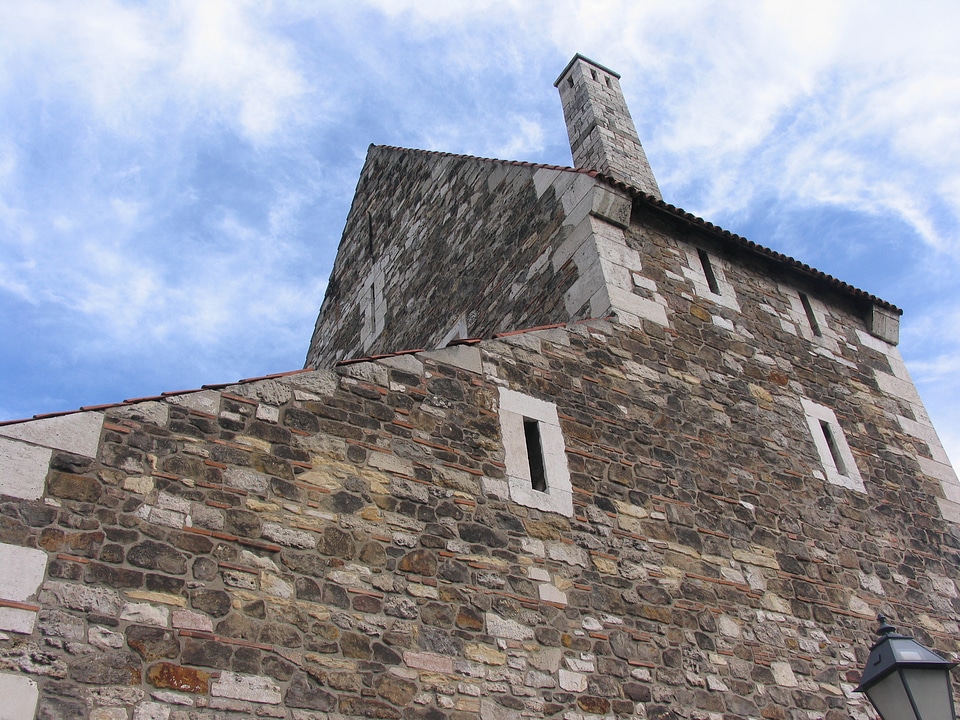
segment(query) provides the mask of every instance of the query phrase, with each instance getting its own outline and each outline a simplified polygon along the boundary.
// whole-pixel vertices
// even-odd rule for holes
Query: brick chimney
[[[575,167],[600,171],[661,199],[660,191],[643,149],[620,87],[618,74],[577,53],[554,84],[559,90]]]

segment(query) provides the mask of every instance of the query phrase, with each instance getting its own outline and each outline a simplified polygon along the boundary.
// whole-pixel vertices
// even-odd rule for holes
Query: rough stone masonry
[[[826,720],[876,717],[855,688],[879,610],[941,654],[958,656],[960,487],[896,348],[897,308],[665,204],[635,177],[606,168],[558,168],[374,146],[367,160],[305,370],[0,426],[0,718],[58,720],[404,719],[635,718]],[[610,90],[603,68],[578,56],[566,72]]]

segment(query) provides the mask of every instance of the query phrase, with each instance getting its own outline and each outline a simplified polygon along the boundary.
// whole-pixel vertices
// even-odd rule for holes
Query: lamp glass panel
[[[947,668],[901,668],[905,683],[908,685],[918,709],[921,720],[953,720],[951,690]]]
[[[915,715],[899,672],[894,671],[864,691],[883,719],[884,720],[926,720],[925,718],[919,719]]]

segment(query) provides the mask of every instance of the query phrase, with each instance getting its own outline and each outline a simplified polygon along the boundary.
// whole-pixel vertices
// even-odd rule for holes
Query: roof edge
[[[853,297],[856,302],[874,304],[902,316],[903,310],[894,304],[821,271],[794,258],[761,245],[679,208],[611,176],[597,172],[595,178],[612,187],[628,192],[633,199],[643,202],[652,208],[699,229],[723,242],[780,265],[791,272],[807,277],[831,287],[834,291]]]
[[[618,80],[622,79],[620,74],[585,56],[580,53],[576,53],[568,63],[558,77],[554,83],[554,87],[558,86],[564,77],[579,59],[613,76]]]

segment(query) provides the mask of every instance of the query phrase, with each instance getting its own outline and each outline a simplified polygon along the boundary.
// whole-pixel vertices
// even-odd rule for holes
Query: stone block
[[[170,720],[171,709],[168,705],[156,702],[147,701],[141,703],[134,708],[133,716],[133,720]]]
[[[106,615],[117,615],[121,607],[121,601],[117,591],[107,588],[93,587],[55,580],[49,580],[44,583],[39,596],[40,603],[44,605],[61,606],[76,610],[87,612],[94,612]]]
[[[42,550],[0,543],[0,567],[6,570],[0,574],[0,599],[21,603],[25,603],[36,594],[45,574],[48,554]],[[27,609],[4,607],[0,609],[0,629],[25,634],[31,634],[36,618],[36,612]]]
[[[37,682],[30,678],[19,674],[0,672],[0,695],[3,699],[2,708],[0,708],[0,720],[33,720],[36,710],[39,693]]]
[[[18,441],[0,437],[0,494],[28,500],[40,498],[44,490],[44,485],[52,454],[50,449],[31,445]]]
[[[22,423],[0,426],[0,436],[22,440],[31,444],[64,451],[85,457],[96,457],[104,418],[100,412],[78,412],[55,417],[35,420]]]
[[[147,603],[126,603],[123,608],[119,619],[144,625],[150,625],[158,627],[165,627],[168,625],[169,609],[165,607],[161,607]]]
[[[215,697],[221,697],[258,703],[276,705],[281,702],[282,696],[280,687],[272,678],[259,676],[247,675],[231,672],[223,672],[210,688],[211,695]]]
[[[205,390],[203,391],[193,392],[175,396],[166,397],[167,402],[184,407],[206,414],[215,416],[219,415],[221,398],[220,393],[212,390]]]
[[[899,341],[900,314],[874,304],[870,309],[867,316],[867,327],[869,332],[874,336],[892,345],[897,345]]]
[[[284,546],[305,549],[312,549],[316,547],[317,543],[316,537],[312,533],[293,529],[277,523],[267,522],[263,523],[261,532],[263,537]]]

